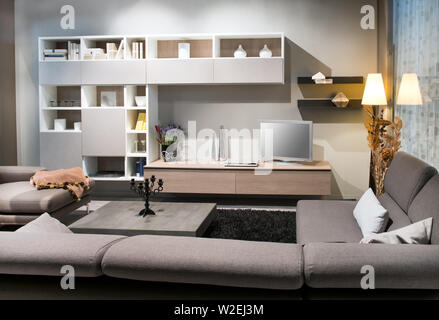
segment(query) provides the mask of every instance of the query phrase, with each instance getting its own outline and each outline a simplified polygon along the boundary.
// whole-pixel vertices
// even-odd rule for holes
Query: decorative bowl
[[[145,107],[146,105],[146,96],[135,96],[135,101],[137,106],[141,107]]]

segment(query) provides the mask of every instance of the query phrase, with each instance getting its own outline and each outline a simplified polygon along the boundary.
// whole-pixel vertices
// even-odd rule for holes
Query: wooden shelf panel
[[[312,107],[317,108],[333,108],[342,110],[345,109],[345,108],[338,108],[332,103],[331,99],[307,99],[305,100],[298,100],[298,106],[299,108],[303,107],[310,108]],[[358,99],[351,99],[348,106],[346,108],[360,108],[362,107],[361,102],[362,101]]]
[[[350,77],[327,77],[327,79],[333,79],[333,84],[363,84],[365,79],[361,76],[352,76]],[[315,84],[314,80],[312,80],[312,77],[298,77],[298,84],[303,84],[324,85],[332,85],[330,84]]]

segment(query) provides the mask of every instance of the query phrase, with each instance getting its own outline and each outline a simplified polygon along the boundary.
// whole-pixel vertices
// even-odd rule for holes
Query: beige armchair
[[[94,181],[90,180],[90,190],[86,191],[80,201],[76,202],[71,195],[69,191],[61,189],[36,190],[36,188],[30,184],[29,180],[34,173],[40,170],[47,170],[42,167],[26,167],[0,166],[0,227],[4,225],[23,225],[33,220],[46,211],[55,218],[59,218],[72,212],[82,206],[87,205],[90,201],[90,196],[94,186]]]

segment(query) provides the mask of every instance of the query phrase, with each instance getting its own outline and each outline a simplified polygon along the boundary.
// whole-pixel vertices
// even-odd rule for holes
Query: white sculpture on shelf
[[[266,43],[263,48],[259,52],[259,57],[262,58],[271,58],[272,56],[272,52],[268,47]]]
[[[235,58],[243,58],[247,57],[247,53],[243,48],[241,44],[239,44],[238,49],[235,50],[234,55]]]
[[[333,84],[333,79],[326,79],[326,77],[323,73],[319,72],[312,77],[312,80],[317,84]]]

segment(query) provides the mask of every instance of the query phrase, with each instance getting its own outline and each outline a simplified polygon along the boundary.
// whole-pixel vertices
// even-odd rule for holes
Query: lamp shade
[[[362,105],[380,106],[384,106],[388,104],[387,101],[382,75],[380,74],[369,74],[367,78],[364,94],[363,93]]]
[[[411,73],[413,74],[405,74],[403,75],[398,94],[397,101],[397,105],[422,105],[423,101],[419,84],[418,75]]]

